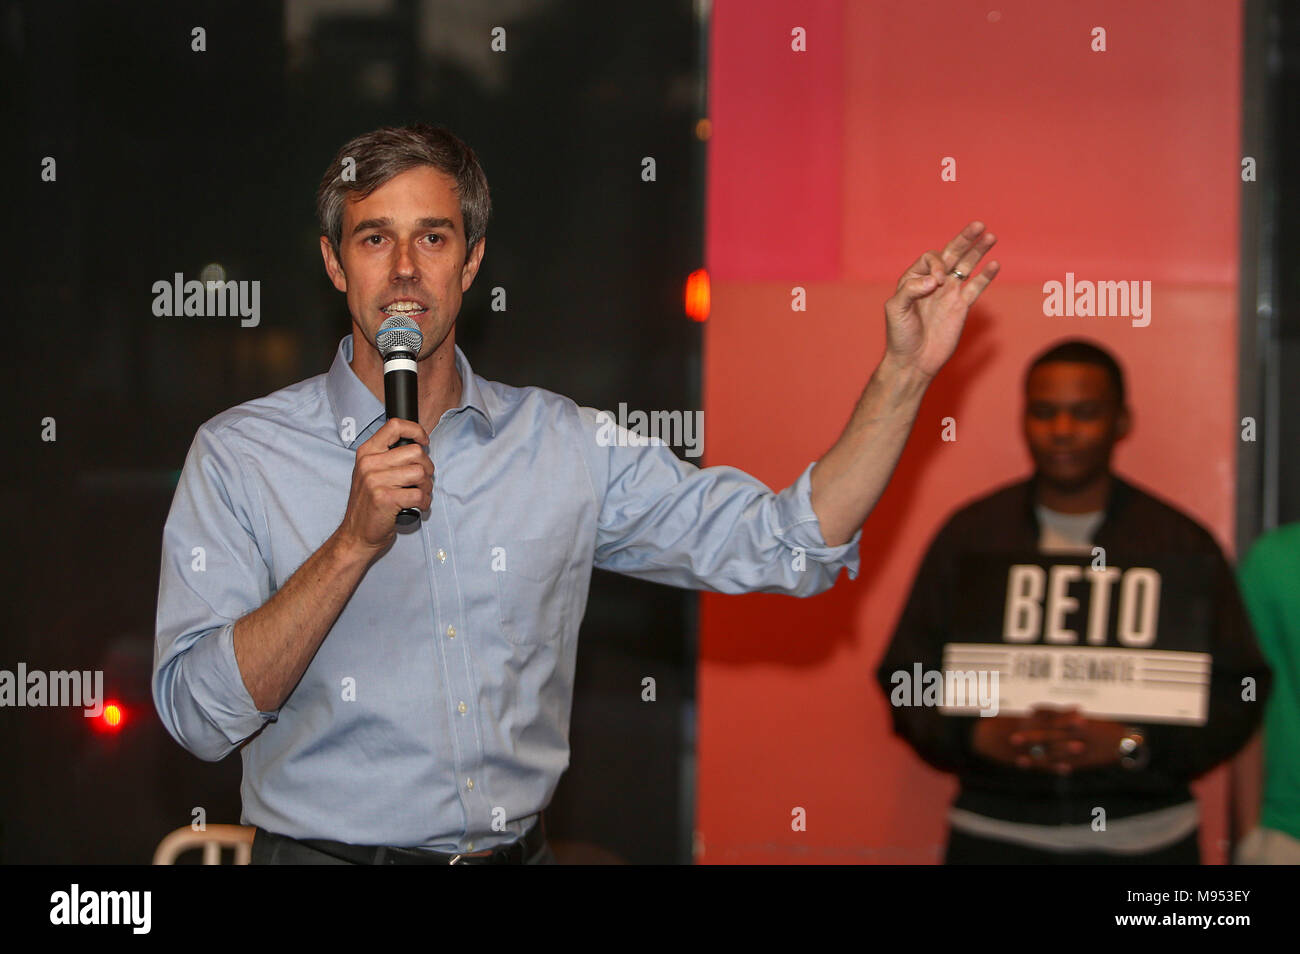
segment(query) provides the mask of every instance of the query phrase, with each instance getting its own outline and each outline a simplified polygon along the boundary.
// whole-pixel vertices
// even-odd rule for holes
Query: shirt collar
[[[348,334],[341,340],[334,360],[326,378],[326,392],[335,418],[337,430],[341,437],[350,433],[353,439],[343,441],[349,447],[355,444],[366,430],[377,420],[386,419],[386,412],[383,404],[360,380],[350,365],[353,355],[353,334]],[[480,388],[468,360],[458,345],[454,345],[456,367],[462,381],[461,402],[453,413],[470,407],[478,412],[486,422],[489,434],[495,436],[495,426],[484,395]]]
[[[1132,497],[1132,487],[1112,470],[1110,474],[1111,481],[1108,499],[1103,510],[1104,516],[1095,529],[1094,534],[1100,533],[1103,527],[1110,525],[1127,505]],[[1040,523],[1036,509],[1037,497],[1036,491],[1039,475],[1036,471],[1031,477],[1020,485],[1022,497],[1021,507],[1027,515],[1036,539],[1041,530]]]

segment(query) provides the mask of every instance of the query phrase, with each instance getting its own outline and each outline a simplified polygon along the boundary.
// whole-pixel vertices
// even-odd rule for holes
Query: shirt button
[[[474,787],[474,783],[472,777],[467,780],[466,786],[468,790],[472,790]]]
[[[453,625],[449,625],[447,628],[447,636],[450,638],[454,638],[456,633]]]
[[[437,557],[440,562],[445,563],[446,559],[446,554],[444,549],[439,548],[437,552]]]
[[[457,708],[460,713],[463,714],[467,712],[467,706],[464,701],[460,701]]]
[[[467,850],[472,851],[474,848],[474,842],[471,841],[467,843]]]

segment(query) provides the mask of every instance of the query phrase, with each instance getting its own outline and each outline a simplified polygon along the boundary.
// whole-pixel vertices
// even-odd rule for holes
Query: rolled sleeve
[[[860,544],[862,533],[861,526],[848,541],[838,546],[827,546],[820,527],[820,522],[811,504],[811,473],[817,462],[811,462],[807,466],[794,483],[776,496],[777,537],[790,548],[801,550],[808,558],[828,567],[847,568],[850,580],[856,580],[860,570]]]
[[[196,437],[188,455],[165,526],[156,625],[152,689],[156,710],[169,733],[185,748],[204,760],[218,761],[276,715],[258,710],[242,679],[234,653],[233,631],[236,620],[266,602],[271,592],[270,574],[258,548],[255,533],[256,509],[249,504],[238,457],[206,424]]]
[[[698,467],[677,457],[661,440],[640,443],[620,427],[610,440],[608,426],[596,410],[582,407],[583,439],[593,480],[601,495],[594,564],[599,568],[674,586],[727,593],[778,592],[807,597],[829,590],[845,566],[857,578],[861,529],[844,545],[827,547],[811,502],[811,463],[793,484],[778,494],[750,474],[731,466]],[[604,426],[606,438],[597,439]]]

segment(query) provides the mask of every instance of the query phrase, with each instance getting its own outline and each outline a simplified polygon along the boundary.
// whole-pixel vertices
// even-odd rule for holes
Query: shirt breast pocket
[[[561,535],[527,539],[507,539],[501,545],[503,558],[495,573],[501,629],[508,640],[516,644],[535,644],[559,639],[568,621],[568,604],[565,571],[570,548]]]

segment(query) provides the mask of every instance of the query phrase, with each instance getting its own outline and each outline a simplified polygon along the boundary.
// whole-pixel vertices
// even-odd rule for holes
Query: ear
[[[1122,440],[1127,437],[1131,430],[1133,421],[1130,409],[1126,406],[1120,410],[1116,423],[1116,441]]]
[[[320,240],[320,248],[326,271],[335,288],[339,291],[346,293],[347,289],[346,275],[334,251],[332,244],[327,236],[321,235]]]
[[[462,293],[467,292],[476,276],[485,252],[485,237],[481,237],[468,257],[466,262],[462,268],[461,282],[462,286]]]

